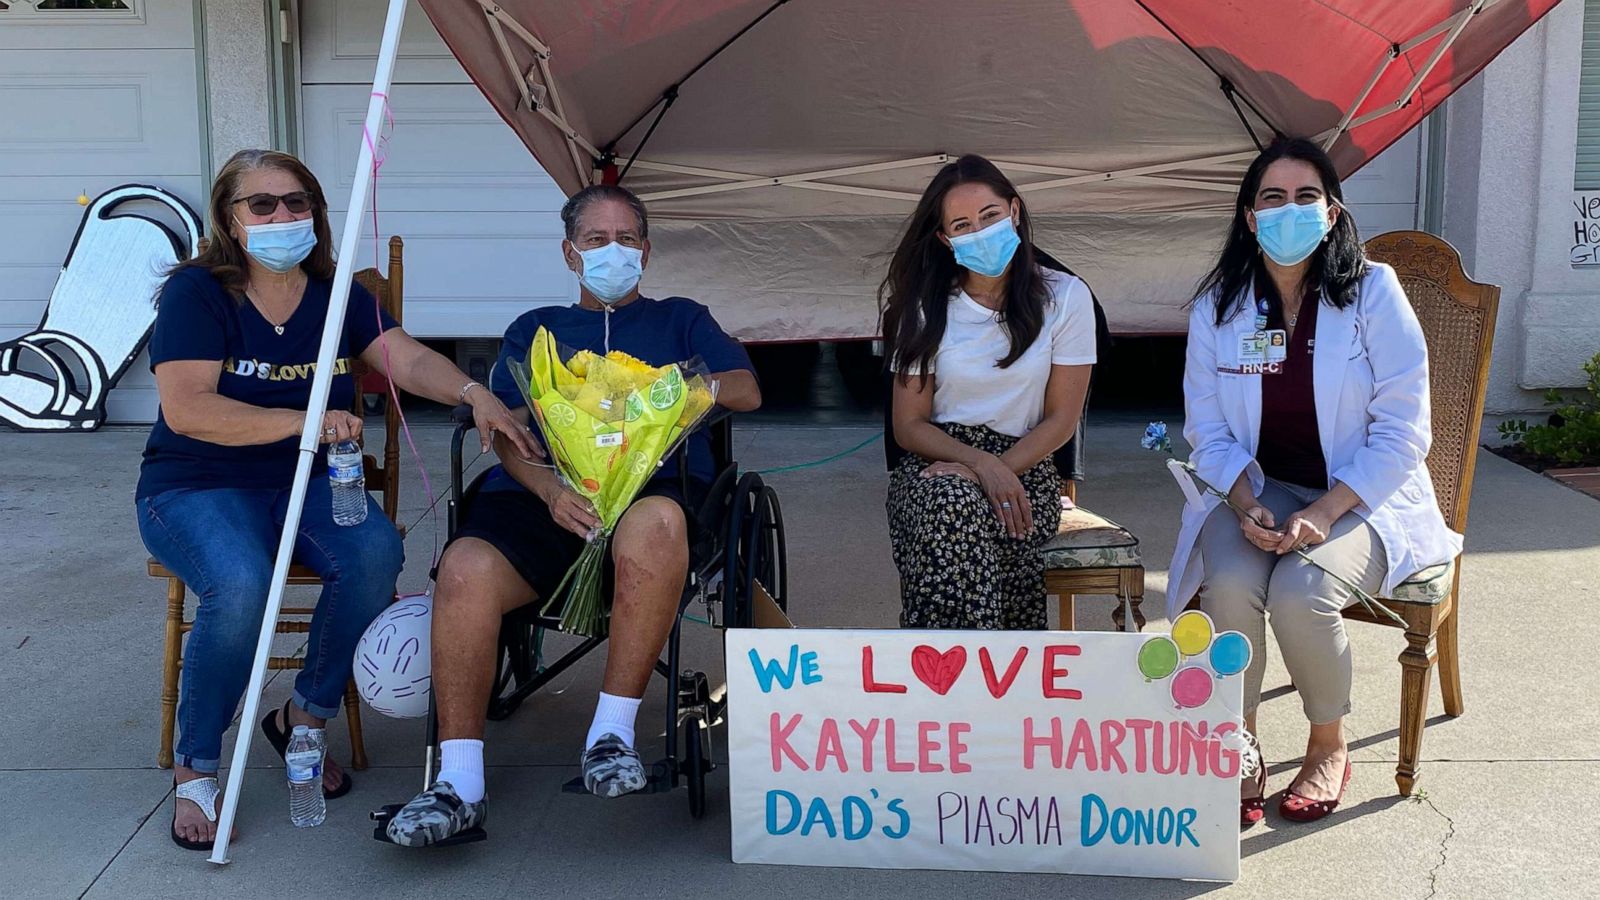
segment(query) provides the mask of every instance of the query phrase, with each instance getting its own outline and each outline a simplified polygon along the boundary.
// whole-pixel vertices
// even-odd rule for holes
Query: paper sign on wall
[[[1197,628],[1195,633],[1171,638],[1117,633],[737,629],[726,632],[733,860],[739,863],[1046,872],[1235,880],[1239,865],[1238,805],[1241,758],[1237,724],[1242,692],[1238,647]]]

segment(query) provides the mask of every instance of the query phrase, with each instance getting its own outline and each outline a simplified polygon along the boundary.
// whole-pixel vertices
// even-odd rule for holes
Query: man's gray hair
[[[584,188],[567,200],[560,213],[567,241],[575,241],[579,219],[589,207],[598,202],[607,201],[619,201],[627,204],[635,214],[638,221],[640,240],[648,238],[648,223],[646,209],[639,197],[625,188],[616,185],[600,184]]]

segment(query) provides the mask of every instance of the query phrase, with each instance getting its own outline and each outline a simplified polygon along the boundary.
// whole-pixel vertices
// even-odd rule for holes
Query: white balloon
[[[431,693],[430,635],[432,607],[431,594],[401,596],[372,622],[360,640],[355,651],[353,675],[361,696],[372,709],[394,718],[419,718],[427,715]]]

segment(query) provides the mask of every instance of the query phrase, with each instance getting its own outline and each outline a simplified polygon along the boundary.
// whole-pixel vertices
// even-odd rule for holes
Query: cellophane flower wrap
[[[715,404],[714,385],[699,360],[653,366],[618,350],[603,355],[562,347],[544,327],[537,329],[525,368],[513,360],[508,367],[526,400],[556,469],[568,487],[592,503],[601,523],[552,596],[545,599],[544,611],[562,608],[561,630],[582,635],[605,634],[609,599],[601,595],[607,548],[618,521],[659,467],[705,419]]]

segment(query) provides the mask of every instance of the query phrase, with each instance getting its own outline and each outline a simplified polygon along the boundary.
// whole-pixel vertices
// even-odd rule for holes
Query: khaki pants
[[[1245,714],[1253,713],[1258,705],[1266,661],[1266,621],[1269,615],[1285,664],[1302,699],[1305,714],[1312,724],[1326,724],[1349,713],[1353,664],[1341,611],[1356,600],[1348,588],[1295,554],[1279,555],[1260,550],[1245,538],[1235,512],[1220,504],[1205,522],[1199,540],[1205,578],[1199,593],[1202,608],[1214,621],[1218,630],[1238,630],[1250,639],[1253,652],[1244,687]],[[1372,594],[1378,593],[1387,571],[1386,557],[1378,534],[1353,511],[1334,522],[1329,539],[1307,551],[1316,562]],[[1258,502],[1272,512],[1279,525],[1326,493],[1269,479]]]

